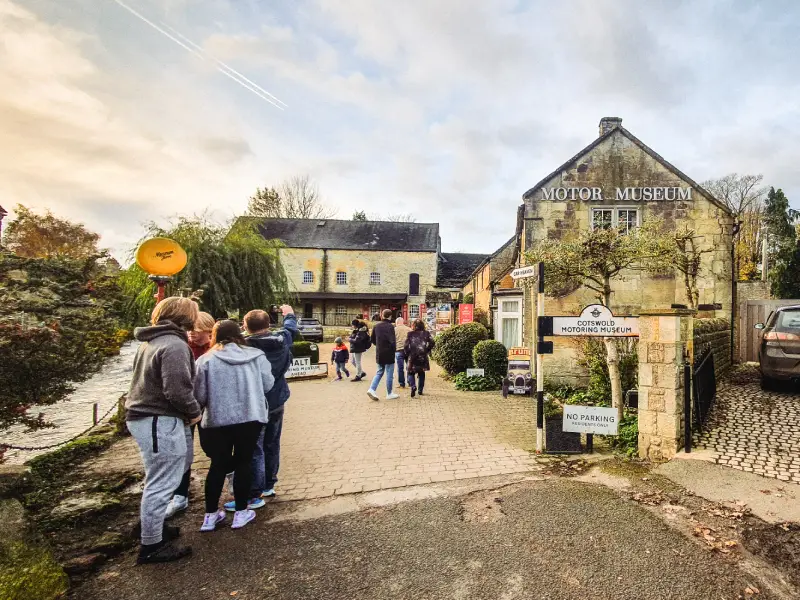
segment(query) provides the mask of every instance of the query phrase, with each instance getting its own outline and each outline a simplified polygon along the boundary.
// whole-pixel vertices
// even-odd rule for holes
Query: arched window
[[[409,276],[409,295],[414,296],[419,295],[420,286],[419,285],[419,274],[415,273],[411,273]]]

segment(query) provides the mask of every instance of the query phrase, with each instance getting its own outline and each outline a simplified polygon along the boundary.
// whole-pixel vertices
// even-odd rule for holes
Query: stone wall
[[[767,300],[772,298],[769,282],[758,280],[756,281],[741,281],[737,282],[737,303],[742,303],[753,300]]]
[[[694,350],[695,355],[706,346],[710,345],[714,356],[715,374],[718,380],[731,366],[731,327],[729,321],[722,319],[695,319],[693,340]]]

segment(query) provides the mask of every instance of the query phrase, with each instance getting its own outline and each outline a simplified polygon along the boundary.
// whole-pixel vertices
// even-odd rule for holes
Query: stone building
[[[298,311],[303,317],[316,318],[326,325],[347,325],[355,317],[368,319],[385,309],[392,310],[393,316],[414,319],[426,316],[426,306],[450,300],[448,289],[462,287],[477,263],[484,259],[485,255],[442,253],[438,224],[324,219],[264,219],[257,222],[258,231],[264,238],[282,241],[284,246],[280,251],[281,260],[292,289],[299,299]]]
[[[649,219],[660,218],[670,230],[685,225],[694,230],[699,248],[704,251],[698,281],[700,304],[718,305],[715,316],[730,319],[732,304],[732,271],[731,250],[734,220],[728,209],[698,184],[622,127],[620,118],[603,118],[600,123],[599,136],[590,144],[541,180],[523,195],[523,218],[519,220],[517,234],[522,252],[543,240],[559,240],[574,236],[581,231],[597,227],[614,227],[624,231],[638,226]],[[687,301],[683,279],[672,274],[654,275],[632,268],[613,281],[611,308],[615,314],[637,314],[642,310],[669,308],[674,304],[685,305]],[[555,355],[546,361],[546,373],[558,373],[558,379],[580,381],[585,373],[576,363],[575,342],[569,338],[558,338]],[[584,287],[558,298],[547,298],[545,308],[547,315],[578,315],[582,307],[599,301],[595,294]],[[524,287],[524,311],[523,344],[533,347],[536,334],[535,288]],[[517,264],[525,264],[522,253]]]

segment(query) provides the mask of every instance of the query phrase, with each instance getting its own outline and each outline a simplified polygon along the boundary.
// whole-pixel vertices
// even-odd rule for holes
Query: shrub
[[[606,350],[603,340],[589,338],[582,344],[580,363],[589,370],[589,385],[586,393],[592,400],[591,404],[599,406],[609,406],[611,402],[611,386],[606,358]],[[619,356],[619,365],[623,395],[626,391],[637,388],[638,374],[638,366],[637,339],[615,339]]]
[[[638,454],[638,417],[635,413],[624,416],[618,427],[618,436],[608,436],[611,445],[614,450],[628,457],[636,457]]]
[[[489,326],[489,320],[487,311],[481,308],[475,308],[473,315],[473,321],[481,324],[488,328]]]
[[[457,390],[464,391],[487,391],[500,390],[502,379],[478,376],[468,376],[463,372],[457,374],[453,377],[453,381]]]
[[[472,304],[474,300],[474,295],[471,293],[467,293],[464,297],[462,302],[465,304]]]
[[[447,373],[453,375],[464,371],[472,366],[472,351],[479,342],[488,339],[488,330],[482,325],[474,322],[452,327],[444,331],[437,336],[433,356],[436,361]]]
[[[485,340],[479,342],[475,347],[472,354],[475,367],[484,369],[484,376],[493,380],[498,379],[502,380],[508,369],[508,363],[507,350],[503,344],[495,340]]]
[[[295,341],[292,346],[292,354],[294,358],[306,357],[310,357],[312,363],[319,363],[319,347],[316,343],[305,341]]]

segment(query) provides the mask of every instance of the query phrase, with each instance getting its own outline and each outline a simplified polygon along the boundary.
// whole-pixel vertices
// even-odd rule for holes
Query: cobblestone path
[[[133,360],[139,342],[132,342],[123,346],[118,356],[110,359],[101,371],[83,383],[77,384],[74,392],[64,401],[51,406],[33,407],[30,411],[33,415],[43,411],[47,420],[53,422],[57,427],[44,429],[33,432],[26,432],[24,427],[14,427],[3,433],[1,441],[14,445],[36,447],[49,445],[69,439],[92,425],[92,409],[94,402],[99,404],[99,417],[112,407],[123,393],[127,392],[132,372]],[[43,452],[42,451],[24,452],[10,449],[6,454],[7,463],[19,464]]]
[[[800,482],[800,395],[789,391],[781,392],[763,391],[757,382],[743,384],[725,383],[719,388],[715,404],[704,432],[695,435],[694,448],[707,450],[716,463],[784,481]]]

